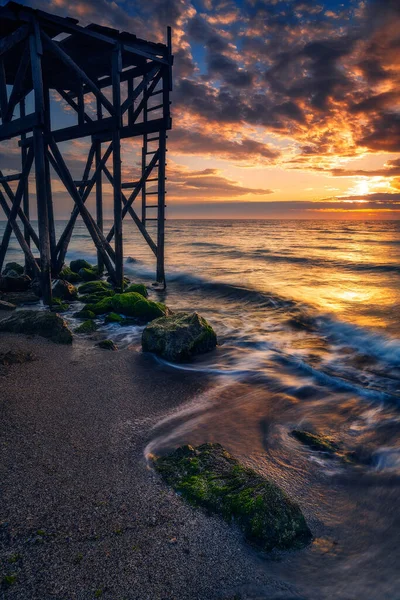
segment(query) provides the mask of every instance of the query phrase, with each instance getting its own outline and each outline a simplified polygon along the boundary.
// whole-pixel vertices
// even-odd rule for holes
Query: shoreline
[[[132,349],[110,352],[90,347],[85,341],[75,346],[61,346],[41,338],[4,333],[0,337],[0,352],[13,351],[34,352],[35,361],[1,368],[1,474],[2,499],[0,537],[2,576],[15,575],[14,584],[1,587],[0,598],[56,600],[101,598],[120,599],[227,600],[234,597],[257,598],[259,593],[279,598],[281,593],[290,594],[294,589],[269,577],[262,557],[244,543],[240,533],[222,521],[188,505],[163,483],[158,475],[148,468],[143,452],[151,437],[151,427],[173,409],[205,391],[212,384],[202,375],[187,372],[184,378],[159,364],[152,358]]]

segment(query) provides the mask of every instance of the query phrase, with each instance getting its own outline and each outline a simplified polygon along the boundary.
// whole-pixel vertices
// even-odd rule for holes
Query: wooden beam
[[[152,78],[159,72],[159,66],[150,71],[147,75],[143,77],[142,81],[138,84],[136,88],[128,93],[127,99],[123,102],[121,109],[123,115],[126,111],[133,103],[140,94],[145,90],[147,85]]]
[[[96,177],[95,182],[96,190],[95,188],[96,200],[96,222],[100,230],[103,232],[103,206],[102,183],[102,159],[101,155],[102,149],[102,145],[100,141],[96,140],[93,144],[95,148],[95,153]],[[101,103],[97,100],[97,117],[100,121],[103,117]],[[104,267],[101,255],[98,252],[98,269],[102,274]],[[104,160],[104,165],[107,163]],[[112,144],[110,146],[112,149]]]
[[[4,125],[5,119],[5,115],[7,114],[8,104],[8,99],[6,81],[4,62],[3,59],[0,59],[0,106],[2,121]]]
[[[80,68],[65,51],[44,32],[42,30],[41,35],[44,42],[51,51],[68,67],[76,74],[77,78],[80,78],[89,88],[101,102],[111,115],[115,114],[114,108],[110,102],[92,80],[88,76],[83,69]]]
[[[0,127],[0,142],[5,140],[28,132],[33,130],[39,123],[38,115],[35,112],[26,116],[15,119],[7,123],[3,123]],[[32,142],[34,138],[30,138],[30,142]]]
[[[20,42],[27,37],[30,30],[29,25],[22,25],[16,30],[10,34],[6,37],[0,40],[0,57],[2,56],[10,50]]]
[[[83,220],[95,244],[97,249],[101,252],[104,262],[111,277],[115,280],[115,271],[110,259],[110,255],[114,260],[115,253],[98,228],[95,222],[89,212],[86,208],[78,191],[74,183],[70,173],[53,138],[51,138],[49,143],[52,154],[48,153],[50,162],[78,207]]]
[[[26,95],[27,91],[25,88],[26,74],[29,64],[30,59],[29,44],[26,42],[20,61],[10,96],[7,109],[4,117],[3,122],[7,122],[12,119],[14,110],[19,101]]]
[[[56,90],[61,97],[78,113],[79,113],[79,107],[78,105],[71,96],[70,94],[59,88],[56,88]],[[84,119],[88,122],[92,122],[93,120],[88,114],[84,112]]]
[[[161,284],[165,287],[164,247],[165,245],[165,168],[166,146],[166,131],[160,131],[159,150],[158,183],[158,196],[157,229],[157,255],[156,278],[157,282]]]

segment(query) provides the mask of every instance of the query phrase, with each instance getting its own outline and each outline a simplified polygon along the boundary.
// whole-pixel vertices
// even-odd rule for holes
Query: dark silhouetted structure
[[[56,278],[62,268],[75,223],[80,214],[97,249],[99,267],[107,270],[118,289],[123,287],[123,244],[122,225],[124,217],[129,214],[156,257],[158,282],[164,284],[165,166],[167,130],[171,128],[170,107],[171,73],[173,58],[171,52],[171,32],[169,28],[167,45],[145,41],[131,34],[92,24],[82,28],[74,18],[63,18],[11,2],[0,9],[0,108],[1,114],[0,141],[15,140],[21,163],[20,173],[4,175],[0,170],[0,204],[8,220],[0,248],[0,272],[13,231],[24,253],[27,269],[40,279],[44,301],[51,303],[51,277]],[[60,237],[56,239],[51,181],[53,170],[73,201],[71,215]],[[90,142],[85,168],[81,180],[74,179],[62,150],[62,143],[87,137]],[[121,141],[131,137],[140,147],[141,159],[136,180],[122,181]],[[109,232],[103,232],[103,209],[104,183],[112,188],[114,214],[113,225]],[[53,112],[59,102],[67,103],[75,124],[56,129]],[[38,233],[30,221],[30,192],[28,178],[34,166]],[[95,197],[95,216],[87,209],[86,202],[92,192]],[[156,221],[157,239],[153,239],[147,226],[148,221]],[[40,260],[36,259],[32,251],[33,245],[39,250]],[[157,200],[151,204],[147,202],[149,195]]]

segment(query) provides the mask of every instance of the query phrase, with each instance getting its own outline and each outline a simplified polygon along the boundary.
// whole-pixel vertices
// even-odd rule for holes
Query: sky
[[[203,218],[399,219],[400,212],[400,0],[320,0],[117,0],[34,0],[21,3],[64,16],[79,18],[81,24],[95,22],[135,33],[138,37],[165,42],[167,24],[173,28],[174,88],[172,96],[173,128],[168,137],[167,200],[169,217]],[[70,206],[60,184],[55,183],[58,216],[70,213]],[[86,147],[79,141],[66,150],[82,169]],[[69,118],[68,113],[60,106],[60,123]],[[0,149],[0,160],[6,159],[7,149]],[[125,153],[129,173],[129,148]]]

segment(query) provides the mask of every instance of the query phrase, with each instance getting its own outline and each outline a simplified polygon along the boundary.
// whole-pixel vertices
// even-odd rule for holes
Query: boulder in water
[[[80,270],[85,268],[92,269],[94,265],[92,265],[85,260],[83,259],[77,259],[72,261],[71,260],[69,267],[71,271],[75,273],[79,273]]]
[[[66,266],[65,265],[61,271],[60,271],[59,275],[60,279],[62,279],[69,282],[70,283],[77,283],[81,281],[83,281],[82,280],[78,273],[73,271],[70,267]]]
[[[156,319],[145,328],[142,335],[142,347],[144,351],[153,352],[171,361],[178,362],[184,361],[189,359],[195,355],[207,352],[214,349],[217,344],[217,337],[213,329],[205,319],[196,313],[186,313],[183,312]]]
[[[31,278],[26,275],[21,275],[13,270],[9,270],[6,275],[2,275],[0,278],[0,291],[5,292],[21,292],[26,291],[29,287],[31,283]]]
[[[96,280],[100,278],[97,268],[81,268],[79,271],[79,275],[83,281],[88,282]]]
[[[125,321],[125,317],[121,316],[121,315],[114,312],[111,312],[107,314],[105,318],[105,323],[121,323]]]
[[[92,333],[96,331],[98,327],[94,320],[89,319],[85,321],[79,326],[74,330],[76,334],[77,333],[87,334]]]
[[[65,321],[59,314],[45,311],[23,310],[15,312],[12,316],[0,321],[0,332],[19,333],[30,335],[38,335],[49,339],[56,343],[67,344],[72,343],[73,336]]]
[[[96,345],[100,348],[107,350],[117,351],[118,349],[114,342],[112,340],[106,339],[101,341]]]
[[[312,535],[299,506],[282,490],[272,481],[262,476],[253,470],[242,465],[219,444],[208,443],[197,447],[186,446],[179,448],[169,455],[153,459],[155,468],[167,483],[192,504],[204,507],[209,511],[220,515],[229,523],[234,522],[241,530],[247,539],[264,550],[281,549],[297,549],[305,546],[312,540]]]
[[[80,319],[87,321],[86,320],[94,319],[95,318],[95,314],[91,311],[86,308],[85,308],[80,311],[75,313],[74,312],[74,317]]]
[[[94,281],[90,281],[82,284],[79,288],[79,294],[93,294],[105,292],[109,292],[112,289],[110,284],[105,281],[101,280],[96,280]]]
[[[65,300],[76,300],[78,295],[78,291],[76,287],[67,281],[59,279],[53,282],[52,287],[53,297]]]
[[[25,304],[33,304],[38,302],[40,298],[34,291],[33,289],[28,289],[27,291],[21,292],[16,292],[3,294],[1,297],[2,300],[19,306]]]
[[[111,305],[114,312],[130,317],[133,317],[142,322],[147,322],[170,313],[169,309],[164,304],[148,300],[140,294],[136,292],[126,292],[128,293],[115,294],[111,299]]]
[[[18,263],[16,262],[8,262],[10,263],[6,263],[6,264],[3,271],[3,276],[7,275],[10,271],[13,271],[19,275],[23,275],[24,273],[24,267]]]
[[[148,296],[148,292],[146,286],[143,284],[130,284],[125,290],[124,288],[124,293],[135,292],[140,294],[144,297],[147,298]]]

